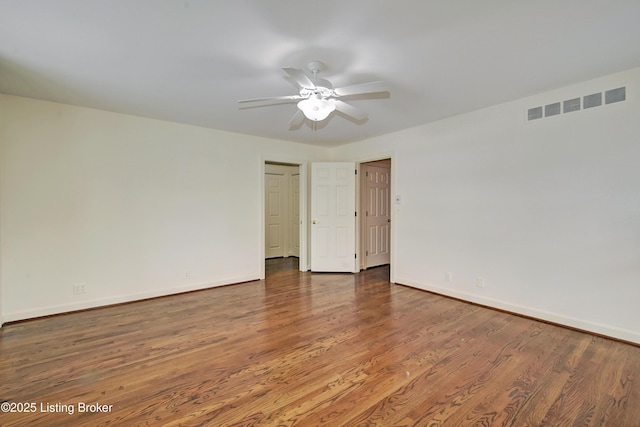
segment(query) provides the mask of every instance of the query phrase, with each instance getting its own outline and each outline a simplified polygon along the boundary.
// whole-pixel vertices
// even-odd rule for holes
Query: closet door
[[[288,224],[287,205],[288,190],[286,174],[278,170],[278,166],[266,165],[265,168],[265,258],[283,257],[286,256],[286,229]]]
[[[292,167],[292,174],[290,178],[289,204],[290,220],[289,220],[291,232],[289,234],[289,255],[291,256],[300,257],[300,177],[298,167]]]
[[[366,199],[365,222],[365,268],[382,265],[390,263],[390,169],[388,168],[367,165],[363,168],[365,175],[365,183],[364,194]]]

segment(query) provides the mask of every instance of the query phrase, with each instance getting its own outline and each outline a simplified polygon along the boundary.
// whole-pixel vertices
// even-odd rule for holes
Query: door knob
[[[387,222],[390,223],[390,219],[388,219]]]
[[[317,223],[315,219],[314,221],[313,219],[312,224],[316,224]]]

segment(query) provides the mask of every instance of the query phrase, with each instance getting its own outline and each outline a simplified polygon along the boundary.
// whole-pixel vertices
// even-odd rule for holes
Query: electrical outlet
[[[451,282],[453,281],[452,272],[447,272],[445,275],[445,281],[450,283]]]
[[[483,278],[478,278],[477,281],[477,287],[480,288],[484,288],[485,286],[485,282]]]
[[[190,272],[185,272],[185,278],[190,278]]]
[[[85,294],[86,292],[86,283],[81,283],[77,284],[74,284],[73,287],[73,293],[74,295]]]

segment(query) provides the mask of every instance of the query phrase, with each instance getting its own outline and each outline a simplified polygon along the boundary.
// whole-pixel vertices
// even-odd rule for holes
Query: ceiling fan
[[[297,102],[298,111],[294,115],[289,123],[290,128],[296,128],[302,124],[305,117],[314,122],[319,122],[327,119],[332,112],[336,110],[358,121],[365,120],[368,116],[366,112],[339,99],[344,97],[372,93],[384,92],[388,90],[382,81],[378,81],[352,85],[334,89],[329,81],[317,77],[318,72],[324,70],[324,64],[319,61],[311,61],[308,66],[313,75],[312,79],[300,69],[286,67],[282,69],[295,81],[299,88],[299,94],[295,95],[248,99],[237,101],[241,103],[245,103],[275,101],[277,104]]]

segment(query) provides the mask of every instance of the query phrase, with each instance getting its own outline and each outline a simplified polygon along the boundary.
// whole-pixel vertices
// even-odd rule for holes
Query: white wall
[[[392,270],[396,282],[534,316],[640,343],[640,196],[640,114],[640,68],[389,135],[328,150],[308,146],[51,103],[0,94],[0,314],[7,321],[258,278],[261,273],[261,169],[265,160],[326,159],[361,161],[393,156],[393,192],[402,196],[402,203],[393,214]],[[628,101],[526,123],[525,109],[624,85]],[[86,284],[86,294],[73,295],[73,284]],[[484,289],[476,286],[478,276],[486,280]],[[453,273],[453,282],[445,282],[446,272]]]
[[[262,171],[264,159],[292,158],[325,160],[329,150],[309,146],[10,96],[0,95],[0,279],[4,322],[14,320],[259,278],[261,273],[262,213]],[[87,293],[74,296],[73,285],[84,284]]]
[[[637,308],[640,297],[640,120],[640,68],[622,73],[361,142],[333,149],[334,160],[358,159],[393,152],[394,191],[402,197],[402,204],[394,207],[394,251],[392,259],[396,282],[461,298],[640,343],[640,312]],[[627,87],[627,101],[529,122],[525,121],[526,109],[618,87]],[[485,279],[485,288],[477,287],[477,278]],[[445,280],[447,271],[453,274],[451,283]]]

